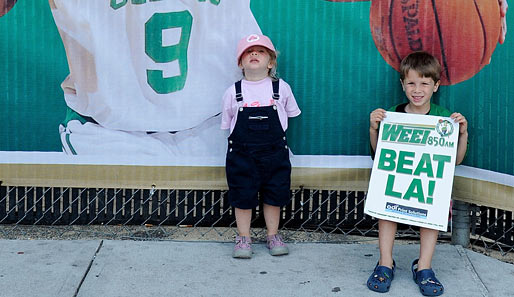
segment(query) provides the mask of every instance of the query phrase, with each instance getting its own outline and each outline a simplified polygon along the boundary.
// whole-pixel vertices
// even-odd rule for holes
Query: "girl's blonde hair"
[[[272,67],[269,71],[268,74],[273,80],[277,80],[279,79],[277,71],[277,60],[278,52],[270,51],[272,50],[267,49],[269,54],[270,54],[270,62],[273,62],[273,66]]]

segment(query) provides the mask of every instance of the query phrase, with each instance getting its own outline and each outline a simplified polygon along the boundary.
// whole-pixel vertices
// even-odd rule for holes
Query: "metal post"
[[[460,245],[466,248],[470,243],[470,228],[471,224],[470,205],[465,202],[454,200],[453,202],[452,225],[452,234],[451,243],[454,245]]]

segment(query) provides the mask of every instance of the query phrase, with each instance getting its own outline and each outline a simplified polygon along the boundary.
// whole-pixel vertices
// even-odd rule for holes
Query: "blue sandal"
[[[394,278],[395,267],[396,267],[394,260],[393,259],[393,264],[392,268],[384,266],[379,266],[378,262],[373,272],[368,279],[367,284],[368,288],[373,291],[383,293],[388,292],[390,288],[392,281]]]
[[[444,293],[444,287],[435,276],[434,270],[430,269],[424,269],[420,271],[417,271],[417,266],[419,259],[416,259],[412,264],[412,268],[413,278],[415,282],[418,286],[421,292],[425,296],[438,296]]]

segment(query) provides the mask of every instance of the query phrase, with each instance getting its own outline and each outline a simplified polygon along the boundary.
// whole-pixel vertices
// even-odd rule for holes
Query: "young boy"
[[[409,102],[394,106],[388,111],[451,117],[459,126],[459,137],[457,149],[456,165],[461,163],[466,153],[468,136],[466,118],[459,113],[451,113],[446,109],[431,102],[431,97],[439,88],[441,67],[436,58],[426,52],[415,52],[410,54],[402,60],[400,68],[401,77],[400,82]],[[392,257],[392,252],[398,223],[385,220],[379,220],[379,241],[380,259],[367,282],[369,289],[378,292],[387,292],[394,277],[395,263]],[[421,293],[426,296],[438,296],[444,292],[444,287],[437,279],[431,268],[431,263],[438,237],[438,230],[420,228],[420,257],[414,261],[412,265],[413,276],[420,289]],[[386,116],[386,111],[380,108],[373,111],[370,115],[370,135],[371,153],[373,157],[377,145],[379,124]]]

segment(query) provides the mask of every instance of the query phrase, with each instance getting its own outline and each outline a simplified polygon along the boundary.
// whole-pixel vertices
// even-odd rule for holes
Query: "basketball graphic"
[[[403,57],[414,51],[426,51],[437,57],[442,66],[441,81],[442,85],[451,85],[461,82],[470,78],[480,71],[489,61],[494,50],[500,34],[500,9],[498,1],[484,0],[374,0],[371,5],[370,14],[370,27],[375,44],[380,53],[387,63],[397,70]]]
[[[17,0],[0,0],[0,17],[1,17],[7,13],[15,4]]]

